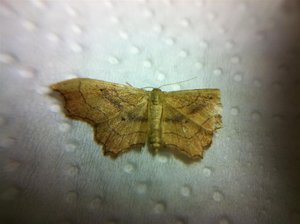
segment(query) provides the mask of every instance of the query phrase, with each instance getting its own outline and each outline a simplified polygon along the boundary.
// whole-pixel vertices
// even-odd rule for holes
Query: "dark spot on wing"
[[[140,115],[135,113],[132,111],[131,111],[127,113],[127,118],[129,121],[133,121],[146,122],[148,121],[147,117],[141,116]]]
[[[183,115],[178,114],[178,115],[173,116],[171,117],[167,117],[165,118],[165,122],[172,122],[177,123],[186,121],[185,120],[185,119]]]
[[[192,107],[191,108],[189,112],[189,114],[194,114],[199,112],[203,110],[205,106],[200,104],[199,104],[197,105],[196,105]]]
[[[117,97],[119,97],[116,91],[112,89],[102,88],[98,89],[100,90],[102,96],[109,101],[112,105],[120,110],[124,107],[123,106],[120,99]]]

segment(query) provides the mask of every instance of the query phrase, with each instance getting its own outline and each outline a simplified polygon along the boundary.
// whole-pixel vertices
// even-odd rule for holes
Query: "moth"
[[[204,150],[210,146],[214,132],[221,127],[222,123],[221,112],[220,89],[200,89],[166,92],[158,88],[154,88],[150,91],[133,87],[128,85],[117,84],[103,81],[85,78],[77,78],[64,81],[51,85],[52,90],[59,92],[63,96],[65,112],[68,117],[84,121],[93,126],[94,130],[94,138],[97,143],[103,145],[104,155],[116,156],[123,152],[133,148],[140,148],[148,143],[149,147],[156,152],[163,148],[177,151],[192,159],[202,158]]]

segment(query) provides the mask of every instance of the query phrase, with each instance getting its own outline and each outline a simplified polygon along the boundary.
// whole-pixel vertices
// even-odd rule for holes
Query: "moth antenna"
[[[158,87],[159,88],[166,86],[171,85],[182,83],[190,81],[194,79],[199,78],[195,76],[195,77],[185,80],[173,83],[165,84]]]
[[[131,87],[134,87],[129,83],[127,82],[125,83]]]

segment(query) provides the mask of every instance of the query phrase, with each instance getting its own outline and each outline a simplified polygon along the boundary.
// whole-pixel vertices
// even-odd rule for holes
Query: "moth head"
[[[153,88],[152,91],[153,92],[161,92],[161,89],[157,88]]]

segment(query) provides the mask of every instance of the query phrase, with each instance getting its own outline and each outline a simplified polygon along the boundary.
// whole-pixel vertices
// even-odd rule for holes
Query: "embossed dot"
[[[149,60],[144,60],[143,63],[144,67],[148,68],[152,67],[152,62]]]
[[[36,29],[37,27],[35,23],[31,21],[27,20],[23,20],[21,23],[24,28],[30,31],[32,31]]]
[[[128,33],[122,30],[118,32],[120,33],[119,34],[122,39],[127,40],[129,36]]]
[[[162,32],[163,28],[163,26],[159,24],[156,24],[153,28],[154,32],[158,33]]]
[[[66,79],[71,79],[78,78],[80,77],[76,74],[68,74],[66,77]]]
[[[260,112],[256,111],[253,111],[251,114],[252,119],[256,121],[259,120],[260,120],[261,116]]]
[[[66,172],[69,176],[76,176],[79,172],[79,167],[76,165],[71,165],[67,167]]]
[[[72,51],[77,53],[82,52],[83,48],[82,45],[79,44],[75,42],[71,42],[70,41],[69,46]]]
[[[157,155],[156,157],[158,161],[162,163],[166,163],[168,161],[168,157],[165,155]]]
[[[8,148],[10,147],[15,143],[16,139],[12,137],[6,136],[5,137],[1,137],[0,140],[0,148]]]
[[[164,3],[169,6],[172,5],[173,1],[172,3],[173,0],[163,0]]]
[[[175,43],[175,39],[173,38],[167,38],[166,40],[165,38],[165,43],[170,46],[174,45]]]
[[[36,92],[41,95],[45,95],[50,93],[50,89],[47,87],[43,86],[39,86],[37,87],[36,88]]]
[[[135,168],[135,166],[133,164],[129,163],[127,163],[124,167],[123,169],[125,171],[123,172],[130,173],[128,174],[132,173]]]
[[[223,70],[220,68],[218,68],[214,70],[213,73],[214,75],[219,76],[223,73]]]
[[[76,34],[82,34],[82,30],[80,26],[79,28],[79,26],[74,24],[74,25],[71,26],[71,30]]]
[[[204,175],[204,176],[209,177],[210,177],[212,172],[211,168],[207,167],[204,167],[203,171]]]
[[[113,8],[114,6],[112,1],[110,0],[105,0],[104,3],[108,8]]]
[[[182,50],[179,52],[179,56],[183,58],[184,58],[188,56],[188,52],[186,50]]]
[[[75,17],[78,15],[77,11],[72,7],[68,5],[65,7],[66,12],[70,15],[70,16]]]
[[[111,56],[108,58],[109,63],[115,65],[120,63],[120,60],[118,58]]]
[[[195,3],[197,7],[202,7],[204,4],[205,3],[201,0],[197,0]]]
[[[101,208],[102,201],[100,197],[97,197],[93,199],[90,203],[90,208],[93,209],[97,210],[97,209]]]
[[[72,204],[76,203],[78,196],[78,194],[76,192],[72,191],[71,191],[67,193],[65,198],[66,202]]]
[[[70,143],[67,143],[64,148],[65,148],[65,151],[68,152],[72,152],[76,151],[78,144],[74,142]]]
[[[181,195],[185,197],[189,197],[191,193],[191,188],[188,186],[184,186],[182,187],[181,187],[180,191]]]
[[[161,81],[165,80],[166,76],[165,74],[159,71],[157,71],[156,74],[156,79],[159,81]]]
[[[5,168],[4,166],[5,171],[10,172],[16,171],[20,166],[21,165],[20,162],[12,159],[10,159],[6,161]]]
[[[110,19],[111,22],[115,24],[117,24],[121,21],[120,20],[118,17],[112,16]]]
[[[225,44],[225,48],[228,49],[232,49],[234,47],[235,43],[232,41],[227,41]]]
[[[19,75],[24,78],[33,78],[35,76],[36,72],[36,70],[34,68],[30,67],[22,67],[24,68],[20,68],[18,71]]]
[[[189,19],[185,18],[180,21],[180,25],[184,27],[189,27],[190,26],[190,22]]]
[[[16,60],[14,56],[10,54],[6,53],[0,53],[0,62],[6,64],[10,64],[15,62]]]
[[[231,63],[235,64],[239,64],[241,62],[241,58],[238,56],[234,56],[230,59]]]
[[[46,8],[47,4],[45,1],[41,0],[31,0],[31,1],[34,5],[35,6],[38,8],[42,8],[40,9],[45,8]]]
[[[55,113],[57,113],[61,111],[61,106],[57,104],[54,104],[50,105],[50,109],[49,107],[50,111],[51,111]]]
[[[152,10],[148,9],[146,9],[143,13],[143,14],[146,18],[150,18],[154,16],[154,12]]]
[[[236,73],[233,77],[234,81],[239,82],[242,80],[242,75],[240,73]]]
[[[46,38],[50,41],[54,43],[58,42],[60,38],[59,37],[57,34],[53,33],[47,33],[46,36]]]
[[[137,193],[142,194],[146,193],[148,187],[146,183],[138,183],[136,187]]]
[[[160,202],[159,202],[157,203],[156,203],[153,209],[154,213],[158,213],[156,214],[163,213],[164,212],[166,208],[164,203]]]
[[[140,53],[140,49],[138,47],[134,46],[133,45],[130,49],[130,52],[133,54],[139,54]]]
[[[69,128],[71,127],[69,123],[63,122],[65,123],[61,123],[59,126],[59,130],[62,132],[66,132],[71,129]]]
[[[13,187],[9,187],[11,188],[8,188],[1,192],[0,197],[1,200],[8,201],[14,200],[19,196],[20,192],[17,188]]]
[[[232,107],[230,111],[231,115],[235,116],[238,115],[240,111],[238,107]]]
[[[213,197],[214,201],[218,202],[222,201],[224,197],[222,193],[220,191],[216,191],[213,193]]]
[[[203,63],[199,62],[197,62],[196,61],[195,66],[197,69],[202,69],[203,67]]]

